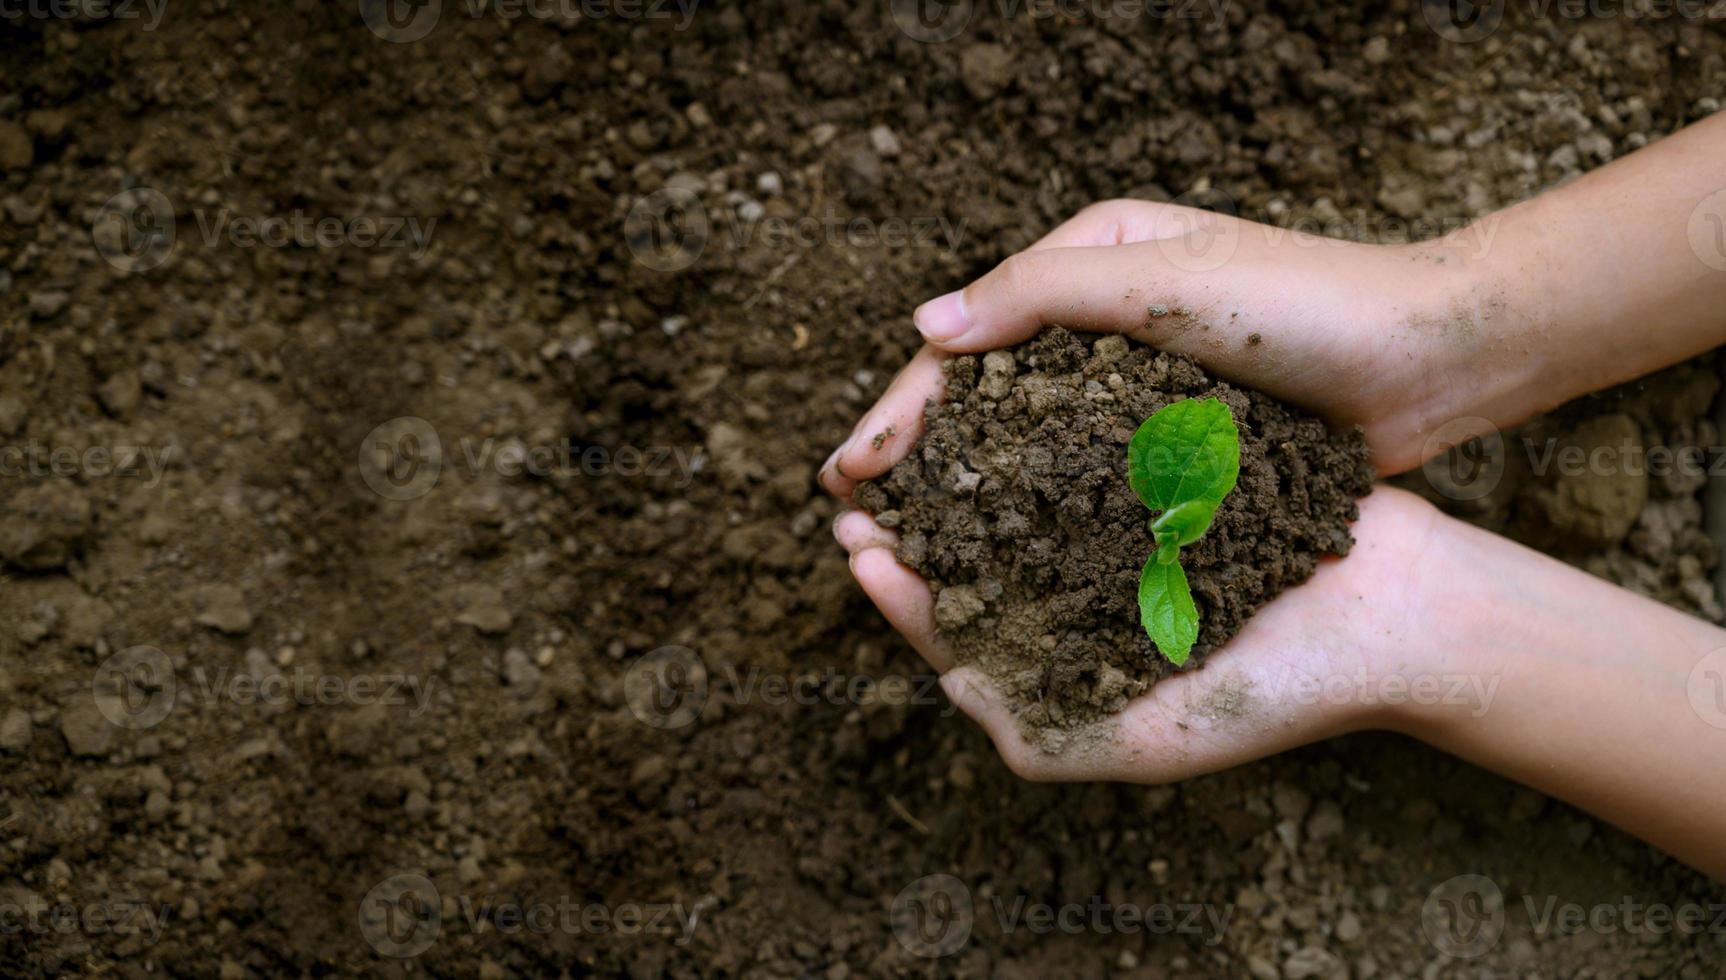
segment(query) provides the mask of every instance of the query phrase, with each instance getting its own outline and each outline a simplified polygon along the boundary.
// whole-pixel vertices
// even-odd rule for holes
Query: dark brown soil
[[[1174,17],[1015,16],[978,1],[970,27],[944,44],[908,38],[883,3],[801,0],[700,4],[689,21],[616,16],[548,18],[455,0],[421,41],[386,41],[361,21],[377,2],[170,0],[159,24],[85,14],[0,21],[0,434],[7,448],[173,450],[160,480],[83,473],[0,478],[6,564],[0,583],[0,906],[102,911],[108,902],[160,910],[161,930],[73,926],[0,934],[0,973],[9,976],[629,976],[1314,977],[1722,975],[1716,936],[1535,932],[1521,901],[1720,901],[1717,886],[1597,820],[1407,740],[1371,734],[1339,740],[1172,787],[1026,785],[1003,767],[985,736],[941,702],[766,701],[755,678],[920,678],[927,670],[858,592],[827,530],[838,505],[813,490],[814,471],[920,343],[907,316],[1102,198],[1225,194],[1244,216],[1369,241],[1430,232],[1511,204],[1715,111],[1726,85],[1726,34],[1695,19],[1566,18],[1512,2],[1490,40],[1449,44],[1428,28],[1419,2],[1178,4]],[[1003,930],[992,900],[1083,905],[1090,901],[1203,903],[1234,914],[1222,936]],[[1510,918],[1501,943],[1468,964],[1446,960],[1420,932],[1432,886],[1466,872],[1501,882]],[[294,215],[435,222],[429,249],[247,245],[200,227]],[[491,902],[698,908],[691,935],[494,928],[467,915]],[[936,871],[968,883],[980,914],[965,947],[942,959],[919,958],[893,937],[893,899]],[[92,706],[101,663],[143,644],[170,658],[180,702],[152,728],[106,728]],[[445,446],[442,479],[413,500],[379,495],[356,465],[369,432],[404,416],[432,423]],[[102,207],[145,186],[169,199],[178,234],[167,262],[131,273],[104,260],[93,238]],[[625,228],[633,206],[668,186],[694,187],[710,221],[704,250],[676,272],[643,262]],[[709,691],[698,720],[674,729],[644,725],[627,694],[631,667],[676,644],[704,660]],[[687,466],[570,468],[542,476],[468,463],[490,438],[500,446],[682,452]],[[1690,554],[1637,545],[1632,538],[1572,559],[1689,609]],[[435,885],[444,917],[418,956],[400,957],[361,916],[415,875]],[[412,678],[426,699],[236,700],[216,680]],[[1694,490],[1652,488],[1640,522],[1686,540],[1701,524]],[[953,229],[901,245],[821,234],[858,218]],[[1660,380],[1648,396],[1689,417],[1648,437],[1707,439],[1688,389]],[[825,222],[797,238],[767,235],[766,220]]]
[[[1229,407],[1241,432],[1241,476],[1204,537],[1180,553],[1202,625],[1187,668],[1200,666],[1207,651],[1232,637],[1260,605],[1310,576],[1323,554],[1347,555],[1357,498],[1371,491],[1373,471],[1360,433],[1331,433],[1322,422],[1265,395],[1217,381],[1186,356],[1154,350],[1120,336],[1076,335],[1057,328],[1009,351],[950,359],[945,401],[926,408],[924,433],[908,457],[883,478],[857,487],[855,501],[900,532],[899,559],[924,574],[936,592],[936,620],[962,662],[977,663],[1013,701],[1028,732],[1070,728],[1112,713],[1173,669],[1139,625],[1137,590],[1141,568],[1154,549],[1146,509],[1126,481],[1126,448],[1139,422],[1181,397],[1215,397]]]

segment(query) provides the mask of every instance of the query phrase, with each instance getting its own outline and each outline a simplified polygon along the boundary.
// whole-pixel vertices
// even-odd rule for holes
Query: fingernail
[[[856,436],[852,436],[834,450],[819,470],[819,474],[825,474],[833,471],[838,461],[849,448]]]
[[[969,318],[964,308],[963,290],[948,293],[927,302],[915,311],[913,319],[920,332],[930,341],[939,343],[954,340],[966,332],[971,326]]]

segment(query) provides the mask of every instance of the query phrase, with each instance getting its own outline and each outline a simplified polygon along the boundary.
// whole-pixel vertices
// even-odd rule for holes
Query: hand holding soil
[[[1404,559],[1420,550],[1431,505],[1397,491],[1381,490],[1360,504],[1353,562],[1320,561],[1321,555],[1350,551],[1348,524],[1372,478],[1358,437],[1330,436],[1316,420],[1297,418],[1270,400],[1225,385],[1219,388],[1188,358],[1096,343],[1056,330],[1032,346],[1046,363],[1089,362],[1088,376],[1114,374],[1121,403],[1096,425],[1117,432],[1085,467],[1069,456],[1033,477],[1072,482],[1125,467],[1125,438],[1152,407],[1132,389],[1166,388],[1171,398],[1219,392],[1249,424],[1243,493],[1219,515],[1217,539],[1195,547],[1194,589],[1207,599],[1198,661],[1208,665],[1152,684],[1169,670],[1141,631],[1131,603],[1140,567],[1151,546],[1143,507],[1119,479],[1093,520],[1099,537],[1081,547],[1092,556],[1067,580],[1043,586],[1091,620],[1064,622],[1060,650],[1038,649],[1055,627],[1020,622],[961,659],[936,624],[937,602],[922,578],[894,558],[901,537],[859,510],[844,515],[835,527],[859,581],[897,628],[943,673],[950,695],[987,728],[1011,766],[1035,778],[1171,780],[1218,769],[1370,723],[1345,703],[1272,704],[1266,692],[1294,690],[1314,664],[1326,672],[1365,669],[1373,644],[1316,633],[1295,657],[1286,637],[1300,622],[1356,622],[1364,640],[1396,626],[1361,614],[1362,599]],[[928,347],[905,371],[823,475],[828,488],[848,497],[861,479],[879,478],[908,454],[923,432],[923,404],[943,395],[945,356]],[[1285,483],[1278,470],[1300,469],[1303,514],[1278,513],[1276,534],[1259,537]],[[1125,204],[1091,209],[1045,240],[1058,242],[1084,224],[1103,237],[1123,233],[1097,224],[1140,213]],[[1249,620],[1257,605],[1318,570],[1310,588],[1295,591]],[[1029,671],[1021,685],[1006,680],[1014,665],[1032,665],[1040,658],[1059,667]],[[1106,574],[1123,579],[1107,599],[1086,591]],[[1194,316],[1183,307],[1141,310],[1145,320]],[[1011,661],[1003,671],[953,666],[981,658]],[[1031,601],[1030,591],[1008,583],[1007,608]],[[1215,724],[1276,711],[1275,724]],[[1042,428],[1021,417],[1019,435],[1027,444]],[[1031,453],[1061,454],[1064,447],[1045,443]],[[884,492],[869,484],[861,495],[880,502]],[[1260,352],[1270,343],[1261,336],[1242,345]],[[942,448],[957,450],[958,435],[949,430]],[[1065,432],[1068,441],[1089,442],[1083,433]],[[963,382],[968,393],[980,387],[974,376]],[[1205,653],[1233,635],[1226,648]],[[981,387],[1001,384],[984,376]]]
[[[1477,370],[1478,347],[1464,342],[1472,314],[1465,276],[1427,257],[1430,246],[1379,246],[1326,240],[1323,246],[1293,232],[1269,237],[1258,224],[1179,205],[1123,200],[1093,205],[965,289],[931,300],[916,311],[915,321],[928,342],[824,470],[827,487],[842,495],[904,455],[920,430],[922,405],[941,390],[939,362],[948,355],[981,353],[1027,341],[1048,325],[1088,332],[1119,333],[1159,349],[1189,355],[1217,375],[1320,415],[1338,429],[1361,426],[1381,473],[1396,473],[1419,464],[1429,419],[1456,414],[1445,379]],[[1226,261],[1210,270],[1207,251]]]
[[[1323,244],[1171,204],[1119,201],[1092,207],[965,289],[924,303],[914,318],[927,343],[821,470],[826,489],[865,508],[841,514],[834,529],[858,581],[883,613],[939,672],[950,698],[984,727],[1008,764],[1027,779],[1164,782],[1221,769],[1328,736],[1370,727],[1403,731],[1590,809],[1707,870],[1726,873],[1726,846],[1712,817],[1726,802],[1713,768],[1719,728],[1685,702],[1686,680],[1708,654],[1726,647],[1726,633],[1443,515],[1411,494],[1381,487],[1352,507],[1367,485],[1349,478],[1347,431],[1359,430],[1381,475],[1404,471],[1466,438],[1703,351],[1726,337],[1720,278],[1700,276],[1681,231],[1691,210],[1722,180],[1726,121],[1717,117],[1547,195],[1473,225],[1500,238],[1494,261],[1450,263],[1436,245]],[[1294,543],[1286,563],[1241,544],[1219,564],[1221,586],[1200,585],[1202,670],[1169,672],[1122,609],[1110,549],[1143,557],[1150,539],[1124,490],[1124,445],[1133,425],[1173,399],[1211,394],[1228,403],[1243,431],[1242,486],[1259,453],[1261,498],[1227,502],[1216,516]],[[1495,711],[1461,702],[1300,696],[1351,676],[1402,687],[1444,676],[1493,685]],[[1129,336],[1159,350],[1154,366],[1109,372],[1123,350],[1076,343],[1064,330],[1015,348],[1050,327]],[[1068,494],[1024,461],[1067,450],[1081,465],[1051,472],[1097,491]],[[910,566],[965,580],[960,598],[940,600]],[[1283,426],[1298,430],[1303,409],[1330,423],[1332,435],[1260,438]],[[1560,261],[1559,241],[1609,241],[1613,247]],[[1037,405],[1064,384],[1087,406]],[[1628,340],[1623,325],[1653,320],[1672,328]],[[1085,562],[1048,542],[1082,539]],[[952,502],[995,478],[976,504]],[[1306,496],[1289,509],[1276,502],[1293,488]],[[1319,533],[1290,524],[1297,510]],[[1669,747],[1653,761],[1638,746]],[[1664,187],[1638,203],[1635,189]]]

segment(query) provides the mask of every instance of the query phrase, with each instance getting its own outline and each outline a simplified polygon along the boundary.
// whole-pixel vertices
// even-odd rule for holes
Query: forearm
[[[1655,371],[1726,342],[1726,172],[1726,113],[1721,113],[1458,233],[1476,247],[1446,252],[1468,257],[1456,271],[1464,306],[1477,330],[1452,342],[1470,345],[1481,385],[1479,411],[1456,405],[1459,414],[1482,414],[1503,427],[1578,396]]]
[[[1440,674],[1466,676],[1494,692],[1485,707],[1431,704],[1409,708],[1392,720],[1391,727],[1584,808],[1717,877],[1726,877],[1726,776],[1719,759],[1726,748],[1726,632],[1508,541],[1453,520],[1434,564],[1433,646],[1427,666]]]

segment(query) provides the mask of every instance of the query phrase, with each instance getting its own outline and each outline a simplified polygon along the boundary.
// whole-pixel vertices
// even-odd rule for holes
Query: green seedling
[[[1207,532],[1221,503],[1235,487],[1239,472],[1240,443],[1238,429],[1227,406],[1215,398],[1179,401],[1162,408],[1139,426],[1128,447],[1128,478],[1133,491],[1150,510],[1159,512],[1148,524],[1157,546],[1140,573],[1139,600],[1141,624],[1161,652],[1177,666],[1185,663],[1198,636],[1198,615],[1185,574],[1178,561],[1179,549],[1200,539]]]

